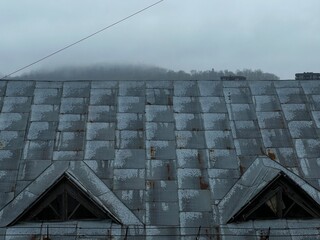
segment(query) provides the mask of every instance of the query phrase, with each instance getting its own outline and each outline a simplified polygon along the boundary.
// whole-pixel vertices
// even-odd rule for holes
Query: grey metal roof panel
[[[229,80],[225,81],[221,81],[223,85],[224,88],[233,88],[248,87],[248,81],[238,80]]]
[[[256,116],[254,110],[253,110],[254,108],[252,104],[228,104],[227,107],[229,114],[229,119],[232,120],[255,120],[256,118]]]
[[[22,131],[1,131],[0,133],[1,149],[6,150],[12,150],[23,149],[24,145],[24,137],[25,133]]]
[[[143,149],[144,147],[144,132],[142,131],[140,131],[124,130],[118,131],[117,129],[116,133],[115,138],[116,136],[116,146],[114,147],[121,149]]]
[[[1,111],[0,116],[0,130],[17,131],[25,131],[28,122],[28,118],[29,114],[27,113],[2,113]]]
[[[176,227],[170,227],[168,228],[160,227],[157,225],[150,225],[146,226],[146,231],[147,239],[158,240],[164,239],[173,240],[177,239],[177,236],[180,236],[180,229]]]
[[[266,226],[267,223],[269,227],[270,225],[270,229],[273,229],[272,234],[270,230],[270,233],[274,236],[271,238],[279,239],[292,240],[289,229],[288,228],[288,222],[291,220],[282,219],[278,221],[275,221],[270,220],[258,222],[260,221],[254,221],[253,224],[253,228],[257,229],[256,230],[260,229],[265,231],[263,232],[267,232],[268,228]],[[258,236],[259,232],[257,232],[257,233]]]
[[[313,120],[318,130],[320,127],[320,111],[312,111],[312,114]],[[0,116],[0,122],[1,120],[1,114]]]
[[[178,185],[179,189],[200,189],[200,182],[202,174],[200,169],[198,168],[178,168],[177,171]]]
[[[153,160],[147,160],[146,163],[146,170],[147,168],[146,175],[146,179],[151,180],[176,180],[176,170],[177,172],[176,162],[172,160],[157,160],[151,159]]]
[[[163,80],[161,81],[146,81],[146,88],[149,89],[173,89],[173,81],[169,81]]]
[[[173,103],[173,90],[171,89],[146,89],[146,103],[149,105],[172,105]]]
[[[88,121],[91,122],[115,122],[116,120],[116,107],[114,106],[106,106],[102,105],[96,106],[92,105],[88,107]]]
[[[50,88],[44,89],[40,88],[36,88],[34,92],[34,104],[54,105],[59,105],[61,100],[61,91],[60,89]]]
[[[84,159],[84,152],[82,151],[55,151],[54,150],[52,159],[55,161],[80,161]]]
[[[225,100],[223,97],[199,97],[199,100],[201,107],[202,112],[207,113],[227,113],[226,105]]]
[[[280,80],[282,81],[273,81],[274,85],[277,89],[280,88],[296,88],[300,87],[300,81],[284,80]]]
[[[53,140],[55,139],[56,131],[56,122],[31,122],[28,132],[27,139],[30,140]]]
[[[90,97],[90,105],[109,105],[111,106],[116,104],[116,98],[117,90],[113,89],[99,88],[91,88]]]
[[[58,127],[58,131],[77,132],[84,132],[85,130],[85,121],[79,120],[80,121],[76,121],[72,120],[73,121],[59,121]]]
[[[116,116],[117,126],[116,126],[118,130],[143,130],[144,128],[144,114],[140,113],[117,113]]]
[[[178,97],[194,97],[199,96],[199,92],[198,88],[197,83],[196,81],[175,81],[174,84],[174,95]]]
[[[174,124],[172,123],[162,123],[160,122],[156,123],[152,122],[148,122],[145,124],[146,132],[146,139],[149,140],[175,140],[174,129]]]
[[[207,97],[222,97],[223,95],[223,86],[221,81],[198,81],[198,87],[200,92],[200,96]]]
[[[180,212],[180,219],[181,233],[182,237],[184,235],[189,236],[187,235],[195,236],[198,234],[199,230],[199,226],[201,226],[200,232],[202,236],[210,236],[212,230],[211,226],[213,225],[212,222],[213,222],[212,217],[212,213],[208,212]]]
[[[175,113],[196,113],[201,112],[201,108],[198,97],[173,97],[173,108]]]
[[[259,138],[261,137],[261,133],[260,132],[259,127],[256,121],[230,121],[231,128],[232,132],[234,138]]]
[[[34,81],[8,81],[7,85],[6,96],[11,96],[16,97],[23,96],[27,97],[28,96],[33,96],[34,89],[35,83]]]
[[[236,150],[238,155],[247,156],[253,155],[254,156],[258,156],[262,154],[263,154],[263,144],[261,140],[262,139],[235,139],[234,142]]]
[[[208,174],[209,178],[226,179],[230,178],[233,179],[237,179],[241,177],[240,173],[238,169],[224,169],[210,168],[212,169],[208,169]]]
[[[84,160],[84,162],[88,165],[90,169],[94,170],[95,173],[100,179],[104,180],[108,179],[112,180],[113,179],[114,161],[115,160]]]
[[[276,95],[264,95],[262,96],[255,96],[253,97],[254,101],[254,104],[257,112],[266,112],[281,111],[281,107],[278,99]]]
[[[275,90],[274,86],[273,81],[250,81],[249,83],[248,81],[249,88],[250,86],[251,94],[254,96],[269,95],[273,95],[275,94]]]
[[[145,208],[145,204],[144,200],[145,198],[144,193],[146,191],[142,190],[117,190],[113,191],[118,198],[121,199],[122,199],[122,201],[129,209],[134,210],[141,210]]]
[[[320,140],[318,139],[298,139],[294,140],[295,147],[298,157],[303,158],[316,158],[320,157],[320,153],[319,149],[320,145]]]
[[[144,178],[145,174],[145,170],[143,169],[114,169],[114,184],[113,182],[114,189],[120,190],[125,190],[144,189],[145,187],[145,182]]]
[[[286,128],[285,121],[283,114],[280,112],[256,112],[257,119],[260,127],[260,129],[281,129]]]
[[[112,222],[109,220],[105,220],[107,221],[102,221],[98,223],[90,221],[78,221],[76,224],[76,228],[77,238],[82,239],[88,238],[92,238],[96,236],[106,236],[111,235],[111,232],[115,233],[114,229],[112,232]],[[118,228],[120,228],[119,225]]]
[[[115,154],[114,165],[115,168],[145,168],[145,150],[143,149],[117,149]]]
[[[221,113],[203,113],[202,115],[202,119],[205,131],[206,130],[231,130],[229,120],[227,114]]]
[[[32,105],[31,110],[31,121],[39,121],[37,122],[45,121],[49,122],[54,121],[58,121],[59,119],[59,106],[57,105]]]
[[[104,88],[117,89],[119,84],[119,81],[113,81],[107,80],[109,81],[91,81],[91,88],[94,89],[98,88],[99,89]]]
[[[201,114],[185,113],[178,113],[180,114],[175,114],[174,116],[176,124],[176,129],[179,130],[184,130],[195,131],[204,130],[203,122]]]
[[[167,141],[163,140],[159,141],[151,141],[147,140],[146,143],[146,153],[147,159],[155,159],[168,160],[172,160],[176,158],[176,148],[175,141]]]
[[[288,103],[295,104],[304,103],[306,102],[306,98],[303,92],[302,88],[295,88],[292,87],[288,88],[280,88],[276,89],[279,99],[282,104],[290,104]]]
[[[61,81],[36,81],[35,86],[35,91],[38,89],[36,88],[41,89],[61,89],[63,86],[63,82]]]
[[[292,147],[292,142],[289,131],[286,129],[264,129],[266,130],[261,130],[263,142],[265,147],[269,148],[276,147],[282,148],[285,147]]]
[[[119,112],[130,113],[144,113],[145,109],[145,97],[129,96],[119,96],[118,99],[118,110]]]
[[[5,81],[0,81],[0,96],[4,96],[5,92],[6,92],[6,88],[7,82]]]
[[[23,157],[24,159],[37,160],[50,160],[52,157],[52,153],[54,145],[54,141],[50,140],[33,140],[31,141],[26,141],[25,146],[23,153]]]
[[[318,177],[320,169],[320,158],[301,158],[299,162],[300,163],[301,169],[305,177],[310,178],[316,179],[318,182]]]
[[[4,97],[3,102],[2,111],[3,113],[8,112],[15,113],[13,112],[20,113],[29,112],[31,107],[32,99],[31,97]]]
[[[224,95],[227,103],[237,103],[239,104],[244,103],[242,104],[248,103],[252,103],[252,99],[249,88],[224,88]]]
[[[179,225],[179,216],[178,203],[172,202],[147,202],[146,205],[146,212],[147,224],[154,225],[158,225],[175,226]]]
[[[119,96],[130,96],[141,97],[145,96],[145,82],[143,81],[123,81],[119,82]]]
[[[56,138],[55,146],[55,150],[60,151],[79,151],[83,150],[84,142],[84,137],[85,137],[83,132],[58,132]]]
[[[83,114],[87,113],[87,101],[89,101],[85,98],[79,98],[81,97],[75,98],[71,98],[62,98],[61,100],[60,113],[65,114]]]
[[[311,115],[307,108],[306,104],[282,104],[282,107],[284,115],[287,121],[310,121],[311,119]]]
[[[320,95],[312,95],[310,96],[311,100],[309,100],[310,108],[312,110],[318,110],[316,111],[320,110]]]
[[[216,201],[220,201],[227,193],[235,183],[238,180],[236,179],[226,178],[222,179],[214,178],[209,178],[210,188],[213,194],[212,199]]]
[[[300,81],[300,84],[303,89],[305,94],[319,94],[320,90],[320,86],[319,81]]]
[[[176,151],[178,167],[181,168],[197,168],[201,167],[201,158],[202,158],[204,163],[207,163],[209,158],[209,154],[207,149],[177,149]]]
[[[63,98],[77,98],[84,97],[82,98],[89,97],[90,91],[87,90],[90,89],[90,82],[64,82],[63,90],[62,95]]]
[[[88,124],[87,122],[86,128],[87,132],[86,133],[86,140],[114,140],[115,132],[115,123],[95,122],[89,122]]]
[[[276,160],[280,162],[280,164],[286,167],[295,167],[298,165],[296,152],[295,151],[294,147],[291,147],[287,148],[275,148],[271,149],[274,153],[276,157]]]
[[[32,181],[38,177],[45,169],[51,165],[51,160],[29,160],[21,163],[19,171],[18,179],[21,181],[21,180],[26,181]]]
[[[200,190],[188,189],[186,190],[178,190],[179,202],[180,211],[187,212],[202,212],[206,211],[211,212],[211,202],[207,200],[211,198],[211,194],[210,190]]]
[[[317,135],[316,129],[314,125],[313,121],[292,121],[288,123],[288,127],[292,138],[298,138],[305,139],[311,138],[316,138],[320,137]]]
[[[177,181],[173,180],[148,180],[146,183],[146,201],[151,202],[178,202],[178,188]]]
[[[211,165],[212,168],[225,169],[239,169],[239,160],[237,156],[236,151],[235,149],[211,149],[209,152],[210,159]]]
[[[205,133],[206,143],[208,148],[217,149],[230,149],[234,148],[234,144],[233,144],[231,131],[206,131]]]
[[[151,122],[173,122],[174,120],[173,111],[172,107],[168,106],[156,105],[147,105],[146,107],[146,111],[145,115],[146,117],[146,121]]]
[[[115,151],[115,145],[114,141],[86,141],[85,152],[85,156],[83,157],[87,160],[110,160],[114,159]]]
[[[182,148],[201,149],[205,148],[205,140],[206,142],[204,131],[177,131],[175,132],[176,136],[176,140],[177,148]]]
[[[0,150],[1,165],[1,169],[4,170],[18,169],[17,168],[19,164],[20,156],[20,155],[22,151],[16,150]]]
[[[238,224],[231,224],[223,225],[221,228],[219,233],[224,237],[224,239],[238,240],[257,239],[261,234],[261,229],[255,230],[253,226],[253,221],[248,221],[250,222],[246,222]],[[288,239],[291,240],[291,238]],[[281,239],[276,239],[279,240]]]
[[[234,144],[233,144],[231,131],[205,131],[205,134],[206,144],[209,149],[230,149],[234,148]]]

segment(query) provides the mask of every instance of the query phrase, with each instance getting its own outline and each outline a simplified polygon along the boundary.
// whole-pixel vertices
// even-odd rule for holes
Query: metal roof
[[[305,182],[304,188],[311,194],[319,195],[320,179],[320,82],[304,80],[272,81],[79,81],[52,82],[46,81],[0,81],[0,223],[4,226],[46,189],[54,179],[73,168],[79,181],[111,211],[124,221],[122,226],[108,222],[70,222],[67,228],[62,228],[54,239],[67,239],[61,235],[70,233],[68,239],[86,239],[98,239],[98,235],[112,236],[117,240],[126,235],[150,239],[176,239],[176,236],[194,237],[198,235],[204,239],[218,235],[224,239],[259,239],[261,231],[271,227],[271,235],[282,235],[281,239],[303,239],[304,235],[319,234],[318,228],[320,220],[296,220],[252,221],[235,224],[226,224],[225,219],[257,192],[257,181],[262,178],[263,172],[277,172],[280,168],[298,182]],[[0,239],[25,239],[25,234],[30,237],[44,233],[47,225],[55,232],[54,223],[23,223],[0,230]],[[235,195],[231,194],[239,186],[245,186],[250,193],[246,195],[241,191]],[[224,205],[226,196],[239,197],[231,201],[230,206]],[[249,168],[252,173],[256,180],[245,181]],[[109,189],[110,194],[101,195],[98,188]],[[83,225],[93,226],[85,232]],[[12,208],[15,202],[19,203],[17,209]]]

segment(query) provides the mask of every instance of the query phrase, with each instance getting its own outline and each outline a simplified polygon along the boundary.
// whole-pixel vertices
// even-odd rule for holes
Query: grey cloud
[[[277,74],[282,78],[292,78],[297,71],[319,71],[320,35],[319,29],[320,23],[320,1],[316,0],[301,1],[297,0],[272,0],[268,1],[246,0],[242,1],[220,0],[167,0],[153,8],[90,39],[30,69],[75,64],[87,64],[101,62],[144,63],[176,70],[207,69],[228,69],[233,70],[246,68],[259,69]],[[0,40],[0,73],[8,73],[112,23],[150,4],[148,0],[130,1],[113,1],[109,0],[83,1],[69,0],[48,1],[34,0],[26,1],[13,0],[0,2],[0,8],[3,12],[0,16],[0,29],[2,33]]]

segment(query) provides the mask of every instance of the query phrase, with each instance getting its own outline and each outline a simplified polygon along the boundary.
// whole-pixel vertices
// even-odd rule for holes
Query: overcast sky
[[[320,0],[166,0],[158,5],[138,15],[28,69],[28,71],[67,65],[86,65],[106,63],[147,64],[168,68],[168,69],[189,71],[193,69],[202,70],[214,69],[219,70],[229,69],[233,71],[246,68],[257,69],[274,73],[282,79],[294,78],[294,73],[306,71],[320,72]],[[150,0],[46,0],[2,0],[0,4],[0,73],[7,74],[119,20],[155,2]]]

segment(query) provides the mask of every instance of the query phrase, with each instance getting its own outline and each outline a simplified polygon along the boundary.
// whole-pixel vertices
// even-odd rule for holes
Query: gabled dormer
[[[12,225],[18,222],[52,221],[56,221],[83,220],[102,220],[109,219],[114,222],[120,224],[119,220],[114,215],[107,211],[86,192],[68,173],[64,173],[58,180],[39,196],[39,198],[35,201],[17,218],[10,224]]]
[[[228,222],[238,222],[250,220],[282,219],[303,219],[320,218],[320,205],[313,199],[302,189],[286,175],[281,171],[271,182],[235,214]]]
[[[125,225],[143,225],[139,219],[121,201],[95,174],[85,163],[80,162],[55,162],[49,167],[31,183],[0,211],[0,226],[11,226],[21,222],[49,221],[62,222],[70,220],[85,220],[90,219],[111,221],[116,224]]]
[[[253,220],[288,219],[305,219],[320,218],[320,195],[319,191],[295,174],[282,166],[278,163],[268,158],[258,158],[247,170],[221,201],[218,206],[220,214],[220,220],[222,224],[234,222],[241,222]]]

